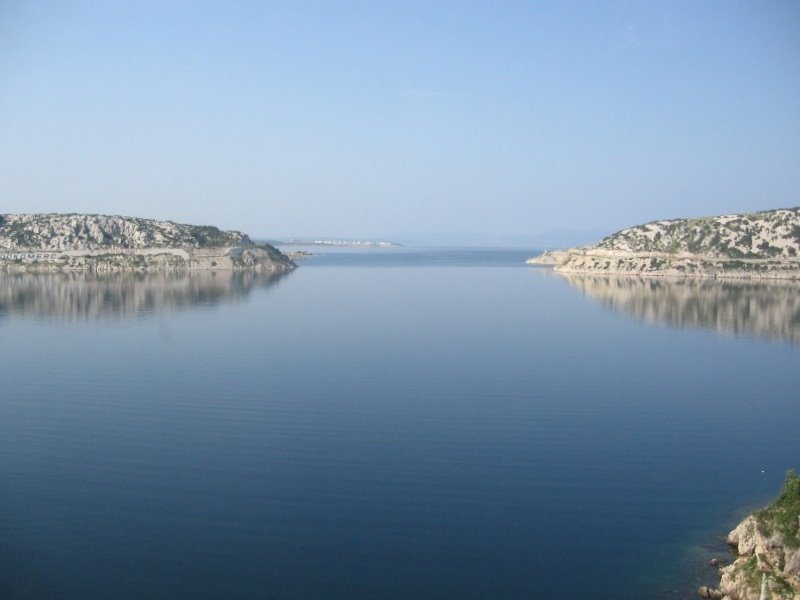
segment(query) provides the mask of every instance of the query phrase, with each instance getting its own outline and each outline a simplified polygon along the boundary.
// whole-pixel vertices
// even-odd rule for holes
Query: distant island
[[[322,239],[312,240],[307,240],[292,239],[283,241],[275,241],[274,244],[278,246],[308,246],[331,247],[359,247],[382,248],[403,247],[403,244],[389,241],[363,240],[340,240],[332,239],[326,240]]]
[[[278,273],[294,269],[295,263],[271,245],[254,243],[246,234],[236,231],[224,231],[212,226],[200,226],[132,217],[79,214],[2,214],[0,218],[0,271],[88,271],[207,270],[234,270],[245,269]]]
[[[743,520],[726,538],[734,553],[735,561],[719,570],[721,579],[719,588],[699,587],[699,597],[732,600],[797,600],[800,596],[800,477],[793,471],[789,471],[779,496],[767,508],[755,512]],[[715,566],[725,562],[715,558],[711,564]]]
[[[594,273],[622,275],[734,278],[800,279],[800,207],[751,213],[689,219],[661,220],[625,229],[611,235],[594,245],[544,253],[528,260],[528,264],[542,264],[553,265],[555,271],[563,273]]]

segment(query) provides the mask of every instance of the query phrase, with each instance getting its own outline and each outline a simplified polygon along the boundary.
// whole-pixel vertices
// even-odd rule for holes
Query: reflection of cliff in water
[[[602,276],[564,275],[571,285],[604,304],[638,318],[653,322],[661,322],[680,327],[711,328],[726,334],[745,334],[800,343],[800,283],[787,281],[764,282],[700,279],[666,279]]]
[[[22,273],[16,274],[0,274],[0,317],[8,315],[51,317],[68,320],[90,320],[100,318],[126,318],[148,313],[177,310],[198,305],[213,305],[223,302],[241,300],[254,290],[271,285],[281,278],[281,274],[240,271],[179,271],[177,272],[94,274],[67,272],[47,274]]]

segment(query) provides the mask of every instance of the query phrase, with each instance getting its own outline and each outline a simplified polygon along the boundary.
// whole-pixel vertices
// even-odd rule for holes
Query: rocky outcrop
[[[70,214],[42,214],[20,215],[0,215],[0,268],[6,271],[50,271],[67,270],[78,271],[179,270],[187,269],[218,270],[248,269],[275,272],[289,271],[296,265],[275,248],[267,244],[256,244],[246,235],[237,231],[223,231],[213,226],[198,226],[130,217]]]
[[[729,600],[799,600],[800,595],[800,477],[790,470],[780,496],[765,509],[748,516],[729,534],[727,540],[737,558],[733,563],[720,569],[721,578],[719,590],[711,590]]]
[[[724,598],[724,594],[721,590],[713,588],[706,586],[700,586],[698,590],[698,595],[702,598],[706,598],[720,600]]]
[[[539,261],[531,260],[532,264],[555,263],[555,271],[566,273],[610,273],[622,275],[741,278],[800,279],[800,207],[747,214],[691,219],[662,220],[625,229],[605,238],[593,246],[574,248],[558,253],[550,252]]]
[[[551,265],[556,266],[566,261],[569,257],[569,251],[551,250],[550,251],[546,251],[539,255],[531,258],[526,261],[527,264],[538,265]]]

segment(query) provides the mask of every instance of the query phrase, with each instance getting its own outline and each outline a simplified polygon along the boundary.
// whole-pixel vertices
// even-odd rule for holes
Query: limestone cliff
[[[677,219],[657,221],[625,229],[609,236],[592,246],[571,249],[558,253],[551,253],[529,260],[533,264],[555,264],[555,271],[567,273],[611,273],[623,275],[684,276],[747,278],[800,279],[800,207],[746,214],[690,219]]]
[[[251,269],[277,272],[289,270],[295,266],[290,259],[268,244],[254,244],[247,235],[237,231],[223,231],[213,226],[199,226],[131,217],[76,214],[0,214],[0,268],[9,271],[89,270],[96,271],[202,269],[213,270]]]
[[[723,598],[730,600],[800,600],[800,476],[790,470],[779,497],[766,508],[747,517],[729,534],[727,540],[736,555],[736,561],[720,570],[721,578],[719,590],[701,590],[701,595]]]

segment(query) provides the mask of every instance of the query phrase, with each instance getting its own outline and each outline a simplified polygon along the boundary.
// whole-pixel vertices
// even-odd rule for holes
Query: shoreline
[[[248,270],[278,272],[288,272],[298,267],[291,258],[268,246],[254,245],[239,245],[214,247],[150,247],[136,248],[116,247],[66,250],[20,249],[0,251],[0,271],[9,273],[22,272],[36,273],[71,272],[120,272],[201,271],[231,271]]]
[[[589,275],[686,279],[687,278],[733,280],[771,280],[800,281],[800,259],[734,259],[696,255],[670,255],[655,253],[597,253],[593,251],[568,251],[547,251],[526,261],[527,266],[550,267],[553,272],[565,275]]]
[[[659,220],[623,229],[604,238],[595,244],[547,251],[528,260],[526,264],[548,264],[558,273],[598,273],[628,276],[663,276],[738,279],[800,279],[800,207],[699,218]]]
[[[750,512],[726,535],[725,542],[728,547],[727,558],[710,560],[709,565],[717,569],[718,583],[713,586],[702,585],[697,590],[697,595],[702,598],[722,600],[795,600],[800,597],[800,477],[790,468],[779,493],[768,505]]]

